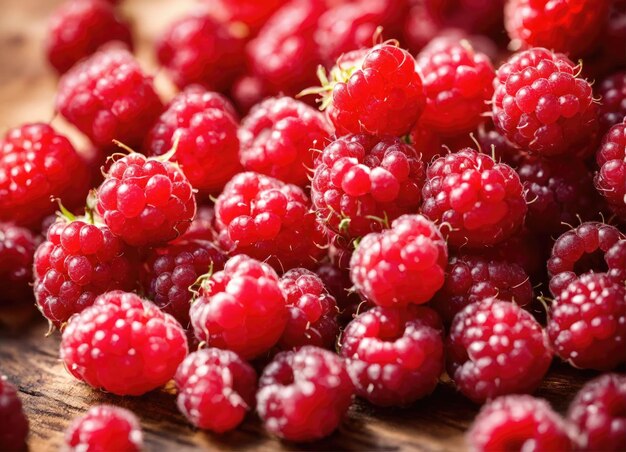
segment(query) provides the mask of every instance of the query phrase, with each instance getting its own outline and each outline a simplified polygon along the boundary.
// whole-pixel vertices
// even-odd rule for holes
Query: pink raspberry
[[[597,110],[593,97],[591,85],[582,78],[578,77],[579,67],[566,57],[543,48],[535,48],[512,55],[498,70],[494,84],[495,89],[492,106],[493,117],[495,125],[509,140],[521,148],[540,155],[548,157],[565,154],[571,155],[578,152],[594,140],[597,128]]]
[[[405,306],[411,303],[420,304],[427,302],[443,286],[445,277],[444,273],[448,259],[446,243],[439,230],[432,222],[420,215],[403,215],[392,223],[391,228],[379,233],[368,234],[360,242],[351,259],[351,278],[357,290],[365,297],[380,306]]]
[[[105,147],[110,146],[113,138],[131,147],[140,146],[146,134],[163,109],[162,103],[154,89],[151,77],[146,76],[133,56],[129,51],[119,48],[110,48],[97,52],[85,60],[74,66],[60,79],[56,100],[56,109],[72,124],[85,134],[96,146]]]
[[[179,409],[192,424],[199,428],[221,433],[234,429],[242,422],[247,412],[254,408],[257,385],[257,378],[255,370],[234,352],[212,348],[200,350],[191,354],[181,363],[175,376],[175,380],[178,391],[177,404]]]
[[[257,261],[245,255],[239,255],[230,259],[225,265],[224,270],[213,274],[202,283],[199,296],[192,305],[190,313],[191,321],[196,337],[201,341],[207,342],[210,346],[233,351],[245,359],[251,359],[259,356],[271,349],[278,341],[283,333],[289,317],[285,296],[280,289],[278,274],[267,264]]]
[[[622,71],[613,74],[605,79],[598,85],[596,93],[601,98],[599,106],[599,113],[600,131],[603,135],[612,127],[622,122],[626,114],[626,71]]]
[[[496,163],[493,159],[470,148],[466,148],[458,152],[438,158],[428,167],[426,181],[422,191],[424,202],[421,211],[432,220],[440,224],[448,238],[448,243],[456,247],[466,246],[472,248],[499,243],[512,236],[522,226],[527,209],[521,182],[515,171],[509,166],[503,163]]]
[[[296,351],[280,352],[265,369],[259,381],[259,390],[256,397],[258,413],[268,431],[284,439],[292,441],[310,441],[326,437],[337,428],[351,403],[354,389],[342,358],[329,351],[312,346],[305,346]]]
[[[21,450],[26,449],[26,440],[29,429],[29,423],[23,411],[22,403],[19,397],[17,388],[6,379],[8,378],[0,374],[0,448],[7,450]]]
[[[136,416],[130,411],[119,407],[108,405],[98,405],[90,408],[86,414],[74,420],[66,432],[65,437],[65,446],[71,451],[102,451],[139,452],[143,447],[143,436],[140,424]]]
[[[431,393],[435,388],[444,369],[443,327],[437,314],[430,308],[419,306],[408,306],[407,308],[391,307],[376,307],[356,317],[344,330],[341,340],[341,354],[347,359],[347,368],[358,395],[379,406],[406,406]]]
[[[174,163],[153,158],[146,158],[143,154],[132,153],[114,162],[105,176],[105,180],[97,190],[98,211],[113,234],[133,246],[144,246],[161,244],[177,238],[187,230],[196,212],[196,203],[193,193],[193,188],[189,181],[178,166]]]
[[[595,185],[598,191],[606,200],[612,210],[621,220],[626,221],[626,116],[621,123],[614,126],[608,131],[603,140],[601,145],[597,151],[596,158],[597,163],[600,168],[595,177]]]
[[[9,309],[20,306],[32,305],[33,291],[31,284],[33,277],[33,257],[39,240],[27,229],[7,223],[0,223],[0,285],[2,289],[0,293],[0,310]]]
[[[207,0],[206,3],[212,8],[211,13],[223,22],[230,23],[236,22],[243,24],[247,27],[250,34],[254,35],[261,27],[284,2],[283,0],[265,0],[261,1],[255,0]]]
[[[446,352],[448,373],[461,393],[477,403],[502,395],[513,393],[530,393],[540,384],[550,365],[552,358],[547,336],[538,322],[527,312],[514,303],[489,298],[480,302],[471,304],[466,307],[456,315],[450,328]]]
[[[63,332],[60,350],[60,355],[68,372],[78,379],[97,389],[102,389],[117,395],[142,395],[167,383],[174,375],[178,366],[187,354],[187,344],[184,330],[173,317],[160,311],[155,305],[133,294],[120,291],[112,291],[98,297],[93,305],[72,318]]]

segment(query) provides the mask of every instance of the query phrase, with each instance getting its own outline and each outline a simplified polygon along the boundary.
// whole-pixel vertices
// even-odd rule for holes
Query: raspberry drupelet
[[[305,346],[296,351],[280,352],[265,369],[259,381],[259,390],[256,397],[258,413],[267,430],[283,439],[300,442],[316,440],[329,435],[337,428],[351,403],[354,389],[346,370],[344,360],[332,352],[312,346]]]
[[[351,259],[351,279],[361,295],[380,306],[405,306],[411,303],[420,304],[428,302],[444,283],[445,276],[444,272],[448,261],[448,256],[446,243],[439,230],[431,221],[420,215],[402,215],[391,224],[391,228],[379,233],[370,233],[361,240]]]
[[[613,126],[623,122],[624,117],[626,117],[626,71],[621,71],[607,77],[601,81],[597,88],[596,94],[601,98],[599,106],[599,113],[600,133],[604,134]]]
[[[152,78],[144,74],[138,63],[129,51],[121,48],[113,47],[101,50],[74,66],[60,78],[56,99],[56,109],[72,124],[87,136],[96,146],[109,147],[114,138],[130,147],[139,147],[148,131],[163,109],[162,103],[154,89]]]
[[[584,152],[585,147],[593,143],[598,128],[597,109],[590,84],[578,76],[579,67],[563,55],[539,47],[517,53],[510,57],[497,71],[494,83],[495,90],[492,105],[493,118],[496,128],[500,131],[512,142],[520,148],[545,157],[567,154],[572,155]]]
[[[86,451],[102,451],[139,452],[143,447],[143,435],[140,424],[135,414],[126,409],[110,405],[98,405],[92,407],[82,416],[74,420],[65,433],[65,445],[69,451],[75,452]]]
[[[622,122],[612,127],[607,133],[603,139],[602,143],[597,152],[596,159],[599,169],[595,177],[595,185],[599,193],[605,198],[611,209],[622,221],[626,221],[626,115]]]
[[[103,182],[97,190],[97,210],[113,234],[119,237],[131,246],[141,246],[158,245],[176,239],[187,230],[196,212],[196,204],[192,186],[177,164],[157,158],[148,158],[141,154],[132,153],[114,162],[109,169]]]
[[[552,353],[549,347],[548,339],[540,324],[527,312],[514,303],[489,298],[480,302],[471,304],[466,307],[455,316],[449,331],[446,352],[448,373],[462,394],[477,403],[502,395],[513,393],[530,393],[540,384],[552,361]]]
[[[480,153],[470,148],[435,159],[428,168],[425,183],[422,191],[423,199],[422,213],[440,225],[451,246],[458,247],[478,248],[502,242],[512,236],[522,226],[527,209],[522,186],[518,175],[511,167],[503,163],[497,163],[489,156]]]
[[[33,257],[38,244],[38,239],[30,230],[8,223],[0,223],[0,285],[3,289],[0,293],[0,311],[20,306],[25,306],[33,302],[33,290],[30,284],[33,278]]]
[[[29,423],[23,411],[22,403],[19,397],[17,388],[6,379],[8,378],[0,374],[0,448],[7,450],[26,450],[26,441],[29,429]]]
[[[231,351],[214,348],[200,350],[189,355],[180,365],[175,376],[175,382],[178,390],[177,403],[179,409],[192,424],[199,428],[221,433],[234,429],[242,422],[247,412],[254,408],[257,385],[257,375],[253,368],[235,353]]]
[[[444,369],[443,327],[437,313],[428,307],[408,306],[407,308],[389,307],[376,307],[356,317],[343,332],[341,340],[341,355],[347,359],[347,369],[356,390],[356,394],[379,406],[406,406],[431,393],[435,388]]]
[[[60,350],[60,355],[68,372],[78,379],[97,389],[101,389],[117,395],[142,395],[167,383],[174,375],[178,366],[187,354],[187,343],[184,330],[173,317],[160,311],[156,305],[133,294],[120,291],[112,291],[98,297],[94,304],[72,318],[63,332]]]

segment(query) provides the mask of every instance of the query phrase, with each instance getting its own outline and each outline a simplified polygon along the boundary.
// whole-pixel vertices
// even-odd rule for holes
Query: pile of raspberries
[[[465,439],[473,451],[626,450],[626,4],[620,0],[332,0],[207,0],[162,31],[153,46],[157,61],[180,92],[166,100],[133,54],[134,31],[116,0],[69,0],[51,15],[46,44],[48,62],[59,76],[54,111],[92,143],[82,150],[48,123],[15,124],[0,140],[0,321],[7,327],[16,327],[13,313],[37,307],[60,337],[60,356],[71,378],[118,396],[140,396],[174,381],[178,408],[192,426],[222,434],[256,413],[269,433],[290,442],[319,440],[335,431],[357,396],[378,407],[401,407],[416,403],[445,383],[482,407]],[[68,451],[140,450],[142,429],[135,414],[113,405],[94,406],[67,428]],[[590,380],[571,401],[568,413],[557,413],[547,401],[532,396],[556,359],[585,370]],[[25,447],[29,424],[14,381],[0,377],[0,450]]]

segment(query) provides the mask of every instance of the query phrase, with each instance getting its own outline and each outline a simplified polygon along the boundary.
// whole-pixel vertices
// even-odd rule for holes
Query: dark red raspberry
[[[327,240],[326,234],[311,210],[310,202],[303,190],[293,184],[286,184],[276,179],[253,172],[239,173],[228,183],[216,202],[216,226],[220,236],[220,243],[224,249],[234,253],[244,253],[256,259],[267,261],[275,268],[284,271],[298,266],[311,267],[322,258]]]
[[[626,71],[620,71],[604,79],[597,88],[596,94],[601,98],[599,106],[599,111],[600,133],[604,134],[612,127],[622,122],[626,114]]]
[[[216,242],[217,234],[214,228],[215,212],[213,206],[208,206],[198,206],[195,218],[192,221],[186,232],[181,236],[181,240],[198,240],[212,242]]]
[[[352,284],[348,270],[338,268],[329,262],[320,266],[316,269],[316,273],[320,277],[329,293],[335,298],[338,310],[338,320],[340,325],[344,326],[353,319],[359,310],[364,311],[366,304],[352,288]]]
[[[94,53],[104,44],[111,41],[119,41],[132,48],[132,41],[130,29],[128,23],[118,17],[112,4],[103,0],[78,0],[64,3],[51,16],[45,42],[48,61],[61,74],[67,71],[80,60]]]
[[[510,395],[498,398],[484,405],[467,434],[467,440],[472,450],[478,452],[500,452],[504,450],[517,451],[533,450],[538,451],[559,451],[566,452],[575,450],[575,445],[571,438],[573,433],[567,423],[555,412],[545,400],[526,395]]]
[[[556,54],[544,48],[535,48],[512,55],[498,70],[494,83],[495,89],[492,107],[494,124],[512,142],[521,148],[543,156],[550,156],[576,153],[594,140],[597,128],[597,110],[593,97],[591,85],[585,80],[577,76],[580,68],[562,54]]]
[[[612,226],[597,222],[586,222],[575,228],[564,233],[555,241],[550,258],[547,263],[547,268],[550,278],[550,290],[555,297],[559,296],[562,290],[579,275],[589,271],[600,272],[606,271],[613,272],[626,271],[624,268],[613,268],[608,266],[605,255],[610,248],[625,237],[618,229]],[[614,263],[619,265],[619,260]]]
[[[257,261],[245,255],[238,255],[228,261],[223,270],[213,274],[201,284],[200,295],[192,305],[190,313],[191,321],[196,337],[211,346],[234,351],[246,359],[258,357],[272,348],[280,339],[288,320],[288,310],[286,306],[286,299],[280,288],[278,275],[268,264]]]
[[[40,123],[33,123],[10,129],[0,141],[0,221],[7,221],[30,227],[38,227],[43,219],[56,210],[56,204],[51,201],[51,197],[60,198],[70,209],[84,202],[88,189],[88,176],[85,164],[68,139],[46,124]]]
[[[176,150],[172,160],[177,161],[193,186],[204,194],[218,194],[231,177],[241,170],[239,162],[239,141],[237,137],[238,122],[236,113],[229,101],[218,93],[206,91],[198,86],[191,86],[176,96],[156,122],[146,137],[145,144],[146,151],[151,155],[163,155],[175,147]]]
[[[490,155],[497,161],[506,163],[515,168],[518,165],[521,158],[526,156],[525,152],[519,149],[497,130],[495,129],[492,120],[479,125],[476,138],[480,146],[480,152]]]
[[[480,0],[425,0],[424,3],[426,7],[439,24],[445,27],[459,28],[469,33],[486,34],[500,34],[502,29],[503,9],[504,0],[492,0],[488,1]]]
[[[373,231],[380,231],[391,221],[403,214],[417,211],[420,204],[424,172],[424,164],[412,146],[395,137],[387,137],[379,138],[367,135],[351,135],[337,139],[325,148],[317,163],[312,183],[311,196],[319,218],[330,230],[349,239],[356,238]]]
[[[312,346],[305,346],[296,351],[280,352],[265,369],[259,381],[259,390],[257,394],[257,406],[258,412],[268,431],[284,439],[294,441],[310,441],[326,437],[337,428],[351,403],[354,389],[346,370],[344,360],[332,352]]]
[[[290,183],[303,187],[307,185],[313,168],[314,156],[329,143],[332,131],[323,114],[303,103],[288,97],[269,98],[253,108],[243,121],[239,130],[239,137],[241,142],[240,159],[245,169],[274,177],[286,183]]]
[[[151,77],[146,76],[133,56],[129,51],[119,48],[109,48],[98,52],[71,68],[60,80],[56,100],[56,109],[71,123],[86,135],[96,146],[107,147],[111,145],[111,141],[115,139],[131,147],[140,146],[147,132],[163,109],[162,103],[154,89]]]
[[[72,318],[63,332],[60,350],[60,355],[69,373],[93,387],[119,395],[141,395],[161,386],[173,378],[177,368],[187,354],[187,344],[184,330],[173,317],[160,311],[155,305],[134,294],[120,291],[112,291],[98,297],[93,305]]]
[[[597,164],[600,168],[595,177],[595,184],[598,191],[606,200],[612,210],[621,220],[626,221],[626,116],[621,123],[614,126],[607,132],[597,152],[596,157]]]
[[[133,246],[158,245],[175,239],[183,234],[189,226],[196,212],[196,204],[192,186],[179,167],[174,163],[156,158],[146,158],[143,154],[133,153],[114,162],[105,176],[105,180],[97,191],[98,211],[113,234]]]
[[[405,306],[410,303],[419,304],[427,302],[442,287],[445,277],[444,273],[448,259],[446,243],[439,230],[432,222],[420,215],[403,215],[392,223],[391,228],[379,233],[368,234],[360,242],[351,259],[351,278],[356,288],[363,296],[380,306]]]
[[[626,375],[614,374],[605,374],[587,383],[579,392],[569,407],[568,420],[575,425],[580,433],[581,446],[584,450],[621,451],[626,450],[626,419],[624,415],[626,408]]]
[[[257,375],[253,368],[235,353],[230,351],[213,348],[208,348],[192,353],[181,363],[175,376],[175,380],[178,391],[177,404],[179,409],[192,424],[199,428],[221,433],[234,429],[242,422],[247,412],[254,408],[257,385]]]
[[[238,109],[243,114],[247,114],[253,106],[259,103],[264,99],[269,96],[268,88],[265,85],[264,81],[258,77],[253,75],[245,75],[234,81],[230,94]]]
[[[446,270],[446,277],[444,285],[431,302],[433,307],[442,317],[445,323],[449,324],[455,315],[467,305],[479,302],[487,298],[496,297],[501,300],[514,302],[520,306],[527,306],[533,299],[533,289],[529,277],[523,268],[516,263],[505,260],[497,260],[481,254],[470,255],[469,254],[451,257]]]
[[[497,163],[489,156],[479,153],[469,147],[458,152],[438,158],[428,167],[426,181],[422,191],[424,202],[421,211],[432,220],[440,224],[448,238],[448,243],[456,247],[466,246],[472,248],[499,243],[512,236],[522,226],[527,209],[522,186],[518,175],[511,167],[503,163]]]
[[[33,257],[39,240],[27,229],[7,223],[0,223],[0,285],[2,289],[0,293],[0,310],[19,306],[32,305],[33,291],[30,284],[33,278]]]
[[[531,281],[540,280],[544,277],[546,260],[549,258],[549,250],[536,236],[526,229],[523,229],[509,239],[492,247],[486,248],[481,250],[481,254],[488,258],[498,260],[502,260],[519,265],[530,276]]]
[[[481,403],[488,399],[512,393],[530,393],[540,384],[552,361],[552,353],[549,347],[548,339],[540,324],[527,312],[514,303],[489,298],[480,302],[471,304],[466,307],[456,315],[450,328],[446,352],[448,373],[462,393],[476,403]]]
[[[29,429],[29,423],[23,411],[22,403],[19,397],[17,388],[9,382],[5,376],[0,376],[0,448],[7,450],[26,450],[26,440]]]
[[[255,34],[261,27],[284,2],[284,0],[265,0],[261,1],[255,0],[209,0],[205,2],[211,7],[211,14],[218,18],[223,22],[240,23],[246,26],[250,34]]]
[[[136,416],[130,411],[119,407],[108,405],[98,405],[92,407],[82,416],[74,420],[66,432],[65,437],[65,446],[71,451],[103,451],[138,452],[143,448],[143,436],[140,424]]]
[[[569,361],[574,367],[595,369],[605,371],[610,370],[622,363],[626,363],[626,290],[623,281],[618,283],[604,273],[589,273],[576,278],[563,289],[553,303],[550,310],[547,330],[555,352],[561,359]]]
[[[406,406],[431,393],[435,388],[444,369],[443,327],[437,314],[430,308],[418,306],[410,306],[406,308],[390,307],[376,307],[356,317],[343,332],[341,340],[341,355],[347,359],[347,368],[358,395],[379,406]]]

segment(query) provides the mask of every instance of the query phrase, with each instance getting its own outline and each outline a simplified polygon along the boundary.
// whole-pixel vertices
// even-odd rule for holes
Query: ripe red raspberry
[[[134,294],[120,291],[112,291],[98,297],[93,305],[72,318],[63,332],[60,353],[62,359],[68,372],[78,379],[97,389],[102,389],[117,395],[142,395],[165,384],[173,377],[178,366],[187,354],[187,344],[184,330],[173,317],[160,311],[155,305]]]
[[[614,451],[626,450],[626,420],[624,416],[624,407],[626,407],[626,375],[614,374],[605,374],[587,383],[578,393],[570,405],[568,413],[568,420],[575,425],[580,433],[581,446],[583,450],[591,450]]]
[[[21,401],[19,397],[17,388],[9,382],[5,376],[0,376],[0,448],[7,450],[21,450],[26,449],[26,440],[29,429],[29,424],[23,410]]]
[[[237,115],[231,103],[218,93],[206,91],[198,86],[191,86],[176,96],[156,122],[146,137],[145,148],[149,155],[157,156],[165,154],[175,146],[176,150],[172,160],[178,162],[192,185],[204,194],[218,194],[229,179],[242,169],[239,163],[239,141],[237,137]]]
[[[549,260],[547,262],[547,268],[550,278],[550,290],[555,297],[559,296],[569,283],[575,280],[577,276],[590,271],[598,272],[609,271],[608,273],[626,271],[624,268],[608,266],[605,255],[610,248],[625,237],[618,229],[612,226],[596,222],[587,222],[563,234],[555,241]],[[618,261],[613,265],[619,265]]]
[[[509,36],[513,40],[517,47],[544,47],[559,52],[570,54],[574,57],[582,56],[592,50],[608,20],[608,12],[612,0],[509,0],[505,7],[505,26]]]
[[[219,239],[223,249],[236,253],[246,254],[256,259],[267,261],[275,268],[284,271],[298,266],[311,267],[323,256],[327,238],[322,226],[317,222],[309,201],[303,190],[294,185],[284,183],[276,179],[253,172],[245,172],[237,175],[228,183],[216,202],[216,227],[220,235]]]
[[[257,384],[257,375],[253,368],[232,351],[209,348],[192,353],[181,363],[175,376],[175,380],[178,391],[177,404],[179,409],[192,424],[199,428],[221,433],[234,429],[242,422],[247,412],[254,407]]]
[[[153,158],[146,158],[143,154],[132,153],[114,162],[105,176],[105,180],[97,190],[98,211],[113,234],[133,246],[144,246],[161,244],[177,238],[187,230],[196,212],[196,204],[192,186],[179,167],[174,163]]]
[[[58,133],[49,125],[41,123],[33,123],[10,129],[0,141],[0,221],[8,221],[28,227],[38,227],[43,219],[56,210],[56,205],[51,201],[51,197],[60,198],[70,209],[83,203],[88,190],[88,176],[84,162],[66,137]]]
[[[607,132],[597,152],[596,157],[597,164],[600,168],[595,177],[595,185],[599,193],[605,198],[611,209],[621,220],[626,221],[626,116],[621,123],[614,126]]]
[[[192,221],[186,232],[181,236],[181,240],[198,240],[210,242],[215,242],[217,237],[214,228],[215,212],[213,206],[208,206],[199,206],[195,217]]]
[[[535,48],[512,55],[497,71],[492,108],[495,125],[509,140],[521,148],[543,156],[550,156],[576,153],[594,140],[597,127],[597,110],[593,97],[591,85],[585,80],[578,77],[579,67],[562,54],[557,54],[543,48]]]
[[[380,138],[366,135],[350,135],[337,139],[325,148],[317,163],[312,183],[311,196],[319,218],[330,230],[349,239],[360,237],[370,232],[383,230],[384,225],[403,214],[418,211],[424,175],[424,164],[414,149],[397,138],[388,136]]]
[[[205,2],[211,7],[211,13],[225,23],[239,23],[243,24],[247,27],[250,34],[254,35],[261,27],[284,2],[284,0],[264,0],[260,2],[257,0],[209,0]]]
[[[406,406],[431,393],[435,388],[444,369],[443,327],[437,314],[430,308],[419,306],[410,306],[406,308],[392,307],[376,307],[356,317],[343,332],[341,340],[341,355],[347,359],[347,369],[358,395],[379,406]]]
[[[325,147],[332,132],[331,128],[322,114],[311,107],[289,97],[268,98],[254,107],[243,121],[239,130],[239,137],[241,142],[240,159],[245,169],[274,177],[282,181],[303,187],[308,184],[316,151]]]
[[[467,434],[467,440],[472,450],[479,452],[497,452],[505,450],[513,450],[524,451],[528,450],[543,451],[572,451],[576,449],[570,435],[573,433],[567,423],[555,412],[545,400],[526,395],[511,395],[500,397],[484,405]]]
[[[2,289],[0,293],[0,309],[11,308],[32,303],[33,291],[30,285],[33,278],[33,257],[39,240],[27,229],[7,223],[0,223],[0,285]]]
[[[562,290],[552,305],[547,326],[547,331],[556,354],[576,367],[593,369],[605,371],[610,370],[622,363],[626,363],[626,290],[623,281],[618,283],[604,273],[587,273],[574,280]]]
[[[472,248],[499,243],[512,236],[522,226],[527,209],[521,182],[515,171],[509,166],[503,163],[496,163],[493,159],[470,148],[466,148],[458,152],[438,158],[428,167],[426,181],[422,191],[424,202],[421,211],[433,221],[440,223],[448,238],[448,243],[456,247],[466,246]]]
[[[102,0],[79,0],[65,3],[51,15],[45,44],[48,60],[58,73],[64,73],[80,60],[96,52],[103,44],[113,41],[118,41],[132,48],[132,40],[129,25],[117,15],[114,7],[109,2]]]
[[[130,411],[119,407],[108,405],[98,405],[92,407],[82,416],[74,420],[65,433],[65,446],[71,451],[102,451],[139,452],[143,447],[143,436],[140,424],[136,416]]]
[[[600,133],[604,134],[612,127],[622,122],[626,114],[626,71],[620,71],[602,80],[598,87],[596,93],[601,98],[599,106],[599,113]]]
[[[448,259],[446,243],[439,230],[432,222],[420,215],[403,215],[392,223],[391,228],[379,233],[368,234],[360,242],[351,259],[351,278],[356,288],[363,296],[380,306],[405,306],[411,303],[420,304],[427,302],[443,286],[445,275],[444,273]]]
[[[520,306],[527,306],[533,299],[533,290],[529,277],[522,267],[516,263],[511,261],[495,259],[480,254],[470,255],[469,254],[451,257],[446,270],[446,279],[442,288],[433,299],[431,305],[439,313],[446,324],[451,323],[454,316],[466,306],[470,304],[479,302],[487,298],[496,297],[501,300],[514,302]]]
[[[72,124],[85,134],[96,146],[105,147],[110,146],[113,138],[131,147],[140,146],[146,134],[162,110],[163,105],[154,89],[151,77],[146,76],[131,53],[125,49],[109,48],[98,52],[74,66],[60,80],[56,100],[56,109]]]
[[[280,352],[265,369],[259,381],[259,390],[256,397],[258,413],[268,431],[284,439],[292,441],[310,441],[326,437],[337,428],[351,403],[354,389],[346,370],[344,360],[332,352],[312,346],[305,346],[296,351]]]
[[[440,37],[430,42],[416,58],[418,67],[422,74],[426,96],[426,106],[420,120],[423,126],[443,135],[453,135],[471,131],[483,121],[483,116],[489,109],[488,104],[493,94],[493,82],[495,71],[487,55],[474,49],[468,40],[454,41],[446,37]]]
[[[448,373],[462,393],[476,403],[481,403],[488,399],[511,393],[530,393],[540,384],[550,365],[552,358],[547,336],[538,322],[527,312],[514,303],[489,298],[480,302],[471,304],[466,307],[456,315],[450,328],[447,343],[447,361]]]
[[[193,302],[190,313],[191,321],[196,337],[201,341],[207,342],[210,346],[234,351],[246,359],[251,359],[259,356],[271,349],[280,339],[288,320],[288,311],[285,297],[280,288],[278,275],[268,264],[257,261],[245,255],[239,255],[230,259],[225,265],[224,270],[213,274],[201,284],[199,297]]]
[[[320,266],[316,270],[316,274],[320,277],[329,293],[335,298],[338,311],[338,321],[341,326],[344,326],[351,321],[359,310],[364,311],[366,305],[356,292],[352,288],[352,284],[348,270],[338,268],[329,262]]]

